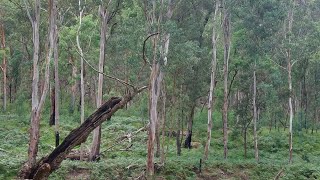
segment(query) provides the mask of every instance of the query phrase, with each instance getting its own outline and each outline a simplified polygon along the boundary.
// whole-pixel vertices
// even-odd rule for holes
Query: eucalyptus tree
[[[39,58],[40,48],[39,50],[40,42],[39,30],[40,22],[40,1],[36,0],[34,3],[34,12],[32,17],[29,8],[29,6],[26,1],[24,1],[27,12],[28,17],[31,23],[33,31],[33,44],[34,48],[33,59],[33,70],[32,93],[32,107],[31,118],[30,127],[31,125],[30,132],[30,140],[28,152],[28,160],[22,168],[21,170],[21,174],[28,173],[31,168],[33,167],[36,162],[36,159],[38,150],[38,146],[40,134],[39,135],[40,125],[40,120],[41,112],[45,102],[46,96],[48,91],[49,81],[50,61],[53,53],[54,47],[53,49],[54,44],[55,34],[54,35],[55,27],[55,15],[52,14],[49,21],[50,22],[49,27],[48,35],[49,43],[49,47],[48,51],[46,55],[45,66],[44,83],[40,100],[38,96],[39,71]]]
[[[102,5],[99,6],[100,24],[100,48],[98,74],[98,83],[97,87],[96,104],[97,109],[101,106],[103,97],[103,77],[104,67],[106,43],[106,39],[108,32],[108,27],[111,20],[115,14],[118,10],[120,4],[120,0],[117,1],[115,9],[112,11],[107,8],[112,7],[112,0],[108,0],[110,1],[106,4],[105,5],[102,1]],[[91,148],[90,156],[90,160],[95,160],[97,156],[98,156],[100,151],[101,135],[101,126],[100,126],[94,130],[93,136],[93,140]]]
[[[227,4],[223,1],[222,5],[223,7],[223,11],[222,15],[223,19],[222,25],[223,33],[224,53],[224,63],[223,67],[224,85],[223,84],[224,90],[224,101],[222,110],[223,116],[223,132],[224,154],[224,158],[227,159],[228,151],[228,100],[228,72],[230,54],[231,40],[231,17],[229,9],[227,8]]]
[[[150,3],[144,1],[144,10],[146,18],[148,25],[148,30],[150,34],[147,38],[152,38],[152,50],[153,48],[152,61],[150,62],[151,70],[149,88],[149,126],[149,130],[147,146],[148,151],[147,158],[147,173],[150,177],[154,175],[154,146],[155,142],[156,130],[158,122],[158,101],[161,89],[162,82],[164,77],[164,73],[161,67],[167,65],[167,56],[169,48],[170,33],[163,32],[162,25],[163,22],[170,19],[172,15],[174,6],[174,2],[170,0],[168,3],[164,3],[164,1],[159,2],[156,0],[154,0]],[[147,59],[143,51],[143,58],[146,64],[148,61]],[[158,52],[158,48],[160,48],[160,52]],[[160,54],[160,57],[157,55]]]
[[[207,141],[205,146],[204,157],[205,160],[208,159],[209,150],[211,141],[212,120],[212,113],[214,110],[214,104],[215,102],[213,97],[216,83],[216,76],[217,56],[217,41],[218,35],[217,37],[217,32],[216,27],[217,29],[216,20],[218,15],[219,5],[219,1],[216,1],[215,4],[215,8],[213,16],[213,21],[212,19],[213,24],[212,33],[212,53],[211,72],[211,77],[209,94],[208,101],[208,118],[207,137]]]

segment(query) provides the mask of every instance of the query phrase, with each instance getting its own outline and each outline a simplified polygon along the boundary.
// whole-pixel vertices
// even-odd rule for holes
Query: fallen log
[[[120,109],[122,109],[134,96],[142,91],[148,87],[143,87],[139,89],[135,89],[133,93],[130,93],[123,97],[113,97],[106,102],[102,105],[92,114],[77,128],[70,132],[69,134],[60,145],[53,150],[49,155],[40,159],[34,166],[30,167],[27,163],[23,165],[20,171],[19,170],[18,178],[23,179],[35,179],[33,180],[42,179],[48,179],[49,175],[54,171],[59,168],[63,160],[64,160],[74,147],[86,141],[87,138],[91,132],[105,121],[110,119],[113,114]]]

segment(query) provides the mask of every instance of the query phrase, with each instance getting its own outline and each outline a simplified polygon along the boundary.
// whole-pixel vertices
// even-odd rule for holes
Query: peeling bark
[[[211,131],[213,122],[212,121],[212,113],[214,110],[214,95],[216,76],[217,56],[217,42],[216,25],[215,27],[216,21],[216,17],[218,13],[219,6],[219,2],[217,0],[215,7],[214,15],[213,20],[213,27],[212,32],[213,30],[212,37],[212,53],[211,72],[211,78],[209,94],[208,101],[208,117],[207,136],[207,141],[205,147],[204,156],[204,160],[206,160],[208,159],[209,151],[211,140]]]

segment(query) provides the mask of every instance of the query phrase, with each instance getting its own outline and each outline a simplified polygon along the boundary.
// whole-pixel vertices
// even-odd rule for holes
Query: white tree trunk
[[[214,100],[213,95],[214,97],[215,83],[215,77],[217,61],[217,43],[216,26],[216,17],[218,13],[219,6],[219,2],[217,1],[216,0],[214,15],[213,19],[212,40],[212,53],[211,72],[211,78],[209,94],[208,101],[208,117],[207,136],[207,141],[205,146],[204,159],[206,160],[208,159],[209,151],[211,140],[211,131],[213,122],[212,121],[212,113],[214,110]]]
[[[108,16],[108,12],[106,8],[102,6],[100,6],[99,10],[101,23],[100,32],[100,47],[99,66],[98,68],[100,73],[104,71],[105,51],[105,48],[106,34],[108,23],[107,25]],[[95,160],[96,156],[98,156],[100,151],[101,135],[101,125],[94,130],[93,135],[93,140],[91,149],[90,160]],[[103,74],[99,73],[98,78],[97,96],[96,99],[96,107],[98,108],[100,107],[102,103],[103,93]]]
[[[35,5],[34,13],[34,17],[31,17],[29,10],[27,14],[31,22],[33,30],[33,43],[34,47],[33,62],[33,71],[32,94],[32,104],[31,121],[30,136],[30,140],[28,154],[28,167],[32,167],[35,163],[38,150],[39,137],[40,115],[45,102],[46,97],[49,87],[50,63],[50,61],[52,56],[54,40],[54,29],[53,25],[55,21],[55,16],[50,16],[49,37],[49,47],[45,63],[45,72],[44,85],[42,91],[41,97],[39,102],[38,94],[39,72],[38,66],[39,56],[39,34],[40,12],[40,0],[36,0]],[[27,4],[25,0],[25,4]]]
[[[28,152],[28,160],[29,166],[31,166],[36,162],[36,158],[38,149],[39,129],[39,120],[37,116],[37,110],[39,103],[38,91],[39,75],[38,63],[39,57],[39,37],[40,5],[40,0],[35,1],[35,14],[34,18],[33,18],[29,16],[30,20],[32,24],[33,32],[33,51],[34,49],[33,56],[33,71],[32,92],[32,112],[31,117],[30,140]]]
[[[158,120],[158,114],[157,105],[161,89],[161,83],[163,79],[164,75],[160,68],[160,64],[157,60],[157,42],[159,39],[159,34],[154,38],[153,45],[154,50],[153,55],[152,69],[151,71],[149,89],[149,118],[150,116],[149,122],[150,122],[148,138],[147,147],[147,162],[146,171],[148,176],[154,176],[154,148],[156,131]],[[167,56],[169,48],[169,44],[170,34],[168,33],[164,35],[163,43],[164,43],[160,49],[160,53],[162,58],[163,64],[166,65],[167,61]],[[154,0],[152,1],[153,7],[151,21],[151,25],[156,22],[156,15],[155,17],[156,9],[156,1]],[[171,0],[169,0],[168,5],[168,10],[166,15],[169,20],[172,16],[173,6]],[[162,12],[161,10],[158,21],[159,25],[161,22],[162,16]],[[158,26],[158,30],[161,28]],[[162,3],[163,6],[163,0]]]
[[[80,82],[81,100],[81,113],[80,117],[81,121],[81,125],[84,121],[84,92],[85,94],[84,85],[84,67],[83,52],[80,43],[79,36],[80,30],[82,23],[83,8],[82,10],[81,7],[81,0],[79,0],[79,12],[80,10],[79,19],[79,26],[78,28],[76,37],[77,47],[79,51],[80,55],[81,62],[80,77]],[[83,158],[83,146],[81,143],[80,150],[80,160],[84,159]]]
[[[291,76],[292,71],[291,54],[291,50],[289,47],[286,51],[287,59],[287,65],[288,77],[289,95],[289,114],[290,112],[289,121],[289,163],[292,163],[292,157],[293,141],[292,143],[293,133],[292,127],[293,125],[293,116],[292,97],[292,74]],[[289,45],[291,42],[291,37],[293,18],[293,7],[290,7],[288,14],[288,27],[286,37],[288,40]]]
[[[228,129],[227,125],[228,119],[227,114],[228,116],[228,65],[230,53],[230,40],[231,42],[230,35],[230,15],[225,8],[223,15],[224,17],[223,25],[224,43],[224,64],[223,68],[224,76],[224,94],[223,113],[223,131],[224,137],[223,135],[224,149],[224,158],[227,159],[228,149],[227,145],[228,143]]]

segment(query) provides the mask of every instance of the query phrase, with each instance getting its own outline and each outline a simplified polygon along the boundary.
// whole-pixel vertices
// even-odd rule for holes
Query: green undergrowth
[[[182,149],[181,157],[176,155],[175,136],[170,139],[166,138],[165,144],[166,154],[166,159],[165,166],[157,166],[156,175],[158,179],[259,179],[274,179],[278,173],[281,179],[320,179],[320,133],[295,132],[294,137],[294,144],[293,163],[288,165],[288,132],[283,130],[272,130],[270,133],[268,128],[259,128],[259,150],[260,159],[258,164],[254,158],[252,131],[248,130],[248,143],[247,158],[244,157],[243,140],[243,136],[239,130],[230,128],[229,136],[228,153],[228,159],[223,159],[223,147],[222,130],[217,128],[218,122],[214,121],[212,140],[209,157],[207,161],[202,160],[200,173],[200,161],[203,157],[204,147],[206,135],[206,115],[200,114],[196,114],[193,133],[193,141],[200,142],[201,146],[196,149]],[[127,140],[114,146],[119,137],[136,131],[147,124],[147,119],[136,116],[128,116],[123,112],[113,117],[102,125],[102,141],[101,148],[102,154],[99,162],[86,162],[66,160],[62,163],[61,167],[50,176],[50,179],[129,179],[137,177],[145,170],[146,153],[147,131],[143,131],[133,137],[131,143]],[[29,117],[26,115],[4,115],[0,115],[0,139],[2,139],[0,146],[0,179],[14,179],[21,165],[26,159],[27,155],[28,141]],[[41,138],[39,146],[39,156],[44,156],[51,152],[54,148],[54,128],[48,126],[48,117],[43,115],[41,125]],[[60,125],[60,134],[61,138],[65,138],[69,132],[80,124],[77,113],[74,115],[62,115]],[[90,136],[84,145],[85,149],[89,149],[92,137]],[[156,163],[159,164],[160,159],[156,157]],[[131,145],[128,151],[122,151]]]

